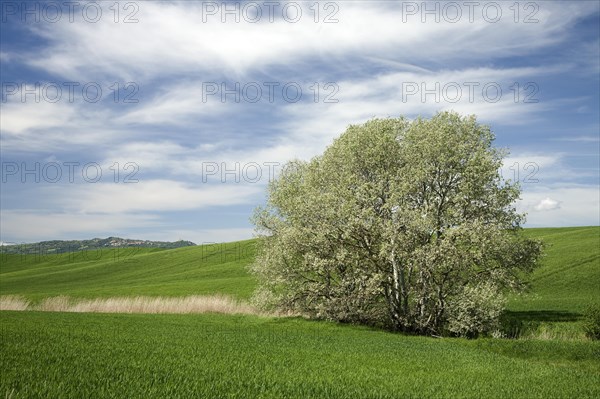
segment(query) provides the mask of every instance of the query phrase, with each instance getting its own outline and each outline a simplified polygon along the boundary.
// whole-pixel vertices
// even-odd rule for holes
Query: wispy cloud
[[[220,184],[187,184],[183,182],[163,180],[149,180],[128,184],[113,184],[109,183],[101,184],[72,185],[67,188],[50,186],[45,190],[59,205],[72,212],[97,213],[112,213],[189,210],[249,203],[263,193],[260,188],[249,184],[240,186]],[[63,195],[57,195],[59,191]]]
[[[102,76],[110,76],[130,80],[137,78],[147,81],[164,73],[189,75],[199,72],[227,73],[238,77],[267,67],[301,65],[312,58],[324,61],[343,58],[377,57],[400,62],[420,62],[440,64],[518,55],[559,42],[573,22],[594,10],[594,6],[586,3],[558,4],[545,1],[536,14],[537,23],[514,23],[513,18],[505,17],[494,23],[485,20],[482,8],[473,13],[472,23],[466,15],[455,23],[436,22],[422,23],[421,14],[409,15],[399,4],[387,2],[338,2],[337,23],[315,23],[310,3],[302,3],[304,18],[293,24],[281,18],[281,9],[272,23],[265,17],[255,24],[243,19],[238,23],[222,23],[222,14],[203,18],[205,2],[145,2],[139,4],[138,23],[116,24],[109,18],[103,18],[97,23],[70,23],[66,20],[37,27],[34,32],[50,42],[42,53],[29,53],[27,64],[80,79],[97,79]],[[503,12],[510,15],[511,11],[505,6]]]

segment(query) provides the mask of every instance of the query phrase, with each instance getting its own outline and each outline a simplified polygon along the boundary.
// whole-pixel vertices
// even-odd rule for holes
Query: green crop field
[[[255,316],[78,314],[31,312],[4,312],[2,316],[1,367],[0,385],[5,392],[28,398],[71,397],[165,398],[170,397],[233,398],[319,398],[482,397],[592,398],[600,396],[600,343],[574,342],[442,339],[404,336],[365,328],[293,319],[260,318]]]
[[[541,265],[529,279],[531,287],[527,294],[513,297],[508,303],[509,317],[522,322],[521,333],[525,336],[574,339],[581,338],[583,334],[580,321],[582,312],[592,304],[600,304],[600,227],[576,227],[574,228],[542,228],[525,230],[527,235],[543,240],[546,245],[546,254]]]
[[[529,229],[525,230],[530,237],[541,239],[547,244],[546,255],[542,262],[542,266],[536,270],[531,278],[532,294],[512,301],[510,307],[515,310],[549,310],[580,313],[592,302],[600,303],[600,227],[584,227],[582,228],[551,228]]]
[[[255,241],[248,240],[226,244],[215,244],[167,250],[145,249],[114,249],[54,255],[43,254],[33,255],[2,255],[2,266],[0,270],[0,291],[1,295],[18,294],[33,300],[51,296],[63,295],[92,298],[101,297],[144,295],[153,296],[177,296],[220,293],[240,298],[249,298],[254,288],[254,282],[245,267],[254,259]]]
[[[581,311],[600,298],[600,227],[550,229],[527,229],[526,234],[543,239],[548,245],[542,265],[531,277],[531,293],[511,298],[509,317],[539,332],[516,339],[483,339],[433,338],[409,336],[355,326],[290,318],[208,314],[174,315],[76,313],[21,311],[0,311],[0,395],[13,398],[80,397],[151,398],[177,397],[236,398],[318,398],[480,397],[600,398],[600,342],[583,339],[580,333]],[[247,300],[255,284],[245,267],[253,260],[255,243],[251,240],[232,244],[165,250],[113,250],[98,254],[72,254],[36,256],[3,255],[0,270],[0,295],[19,295],[35,301],[58,294],[84,298],[145,295],[178,296],[221,293]],[[545,327],[548,335],[538,334]]]

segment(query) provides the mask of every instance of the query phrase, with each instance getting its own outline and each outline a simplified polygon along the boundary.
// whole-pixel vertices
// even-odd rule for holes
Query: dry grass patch
[[[16,310],[21,311],[26,310],[30,307],[30,302],[23,297],[17,296],[8,295],[6,296],[0,296],[0,310]]]
[[[44,300],[37,306],[35,310],[50,311],[74,312],[119,313],[143,313],[154,314],[165,313],[178,314],[201,313],[248,314],[259,314],[257,310],[251,306],[237,301],[230,297],[218,295],[210,296],[164,297],[121,297],[74,300],[68,297],[63,296],[48,298]]]
[[[202,313],[245,314],[258,315],[262,313],[250,305],[236,300],[230,297],[221,295],[214,295],[210,296],[162,297],[122,297],[87,299],[77,299],[64,296],[51,297],[43,300],[37,305],[31,305],[29,301],[19,296],[0,296],[0,310],[30,310],[61,312],[124,313],[140,313],[157,314],[162,313],[179,314]]]

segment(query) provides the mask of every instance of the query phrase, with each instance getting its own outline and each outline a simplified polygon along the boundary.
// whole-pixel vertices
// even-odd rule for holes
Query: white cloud
[[[560,208],[560,203],[548,197],[546,197],[538,202],[537,204],[533,206],[533,209],[537,211],[548,211],[555,210]]]
[[[571,226],[600,225],[600,188],[596,185],[587,185],[561,184],[563,185],[533,187],[522,193],[522,198],[517,204],[517,210],[528,213],[526,227],[537,227],[550,226],[554,227]]]
[[[75,109],[64,103],[52,103],[41,101],[36,103],[31,95],[25,102],[17,101],[6,102],[2,104],[2,115],[0,119],[0,127],[3,134],[23,135],[25,132],[42,128],[46,129],[62,127],[68,124],[75,114]]]

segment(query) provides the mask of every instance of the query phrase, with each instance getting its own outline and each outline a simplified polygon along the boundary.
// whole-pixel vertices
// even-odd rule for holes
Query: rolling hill
[[[233,243],[193,246],[175,249],[124,248],[74,252],[55,255],[25,255],[3,254],[0,270],[0,295],[18,294],[34,301],[45,297],[61,295],[90,298],[97,297],[146,295],[151,296],[178,296],[220,293],[243,299],[250,296],[254,288],[254,281],[245,268],[254,258],[255,240],[248,240]]]
[[[89,298],[97,297],[147,295],[152,296],[180,296],[200,294],[225,294],[241,299],[248,299],[256,284],[246,268],[254,259],[256,240],[247,240],[233,243],[196,246],[173,249],[147,248],[129,248],[99,249],[60,254],[30,255],[2,254],[0,270],[0,295],[22,295],[34,301],[49,296],[64,295]],[[531,276],[531,293],[515,297],[510,301],[509,308],[515,311],[548,311],[581,313],[591,302],[599,301],[600,293],[600,227],[576,227],[572,228],[552,228],[526,229],[525,234],[541,239],[546,243],[546,255],[541,265]]]
[[[580,312],[593,302],[600,303],[600,227],[574,227],[572,228],[550,228],[526,229],[526,234],[533,238],[541,239],[546,245],[546,255],[543,259],[540,267],[531,275],[531,294],[513,299],[510,303],[510,308],[514,310],[546,310]]]

